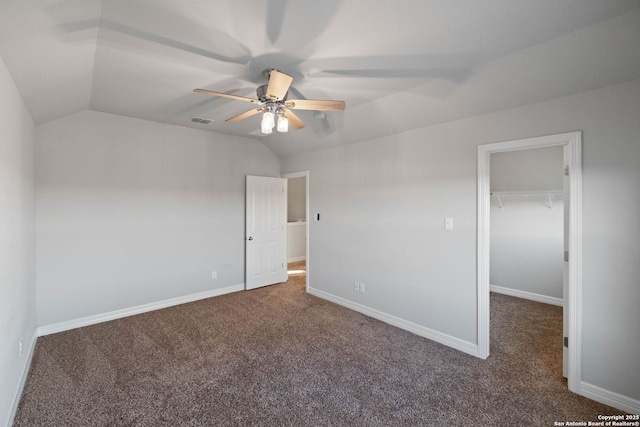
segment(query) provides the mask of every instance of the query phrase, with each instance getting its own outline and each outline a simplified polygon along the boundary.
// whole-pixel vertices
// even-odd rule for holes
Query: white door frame
[[[489,356],[490,350],[489,274],[490,268],[490,153],[554,146],[566,146],[568,154],[569,178],[569,258],[568,265],[569,275],[568,286],[569,292],[564,298],[568,309],[565,313],[568,317],[568,389],[578,394],[581,376],[582,298],[582,204],[581,131],[567,133],[488,144],[478,145],[478,162],[477,215],[478,219],[477,262],[477,292],[478,356],[485,359]]]
[[[304,171],[282,174],[281,177],[287,179],[292,178],[296,178],[305,177],[305,184],[306,186],[305,191],[306,215],[305,219],[306,223],[306,234],[305,239],[306,249],[306,267],[305,282],[306,292],[309,292],[309,287],[310,279],[309,281],[310,267],[310,253],[309,246],[310,238],[309,240],[310,232],[310,219],[309,202],[310,198],[309,191],[309,170]]]

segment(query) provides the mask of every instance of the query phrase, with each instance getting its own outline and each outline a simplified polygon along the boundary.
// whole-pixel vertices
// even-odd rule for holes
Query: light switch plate
[[[445,218],[445,229],[447,230],[451,230],[454,228],[453,223],[453,218]]]

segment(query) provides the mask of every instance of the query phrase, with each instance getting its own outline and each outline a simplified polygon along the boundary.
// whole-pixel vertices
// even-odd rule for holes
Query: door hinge
[[[569,176],[569,167],[568,165],[564,167],[564,174],[565,176]]]
[[[567,262],[569,261],[569,251],[564,251],[564,261]]]
[[[569,342],[568,337],[564,337],[563,340],[564,347],[568,348],[569,346]]]

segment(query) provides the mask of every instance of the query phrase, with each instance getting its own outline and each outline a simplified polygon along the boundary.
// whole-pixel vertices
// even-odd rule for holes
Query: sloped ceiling
[[[9,0],[0,2],[0,55],[12,74],[37,124],[87,109],[259,139],[280,157],[346,144],[534,102],[640,78],[640,3],[636,0],[342,0]],[[346,100],[347,111],[322,114],[303,110],[299,115],[309,126],[304,129],[266,137],[259,134],[259,115],[233,124],[223,120],[251,108],[251,104],[194,93],[196,87],[254,97],[256,87],[267,82],[262,72],[266,68],[276,68],[294,77],[290,98]],[[207,126],[189,122],[192,115],[215,120]]]

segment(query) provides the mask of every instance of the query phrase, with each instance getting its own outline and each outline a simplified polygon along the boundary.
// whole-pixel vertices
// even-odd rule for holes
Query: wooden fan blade
[[[283,114],[285,118],[287,118],[288,121],[291,127],[292,127],[296,130],[302,129],[302,128],[306,127],[306,125],[299,117],[289,110],[285,109],[283,109]]]
[[[332,111],[341,111],[345,109],[345,101],[329,100],[288,100],[285,102],[285,106],[292,109],[307,110]]]
[[[292,77],[276,70],[271,70],[269,76],[269,80],[266,93],[267,97],[274,101],[279,101],[283,99],[286,95],[293,80]]]
[[[242,120],[255,115],[265,110],[261,106],[260,108],[252,109],[227,119],[224,121],[232,122]]]
[[[214,96],[223,97],[231,99],[254,103],[258,105],[262,103],[258,100],[246,97],[225,93],[217,92],[198,88],[193,90],[196,92]]]

